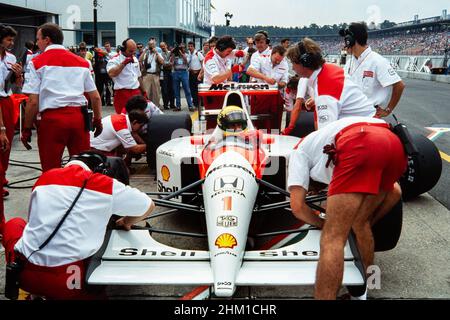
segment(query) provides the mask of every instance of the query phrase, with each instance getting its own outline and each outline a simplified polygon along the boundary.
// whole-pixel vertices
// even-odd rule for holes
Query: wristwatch
[[[0,132],[6,132],[7,128],[5,126],[1,126],[0,128]]]

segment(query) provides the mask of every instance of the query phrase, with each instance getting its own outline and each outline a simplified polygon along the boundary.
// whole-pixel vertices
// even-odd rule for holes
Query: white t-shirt
[[[386,107],[392,94],[392,85],[393,85],[403,80],[400,77],[391,65],[389,61],[374,51],[369,46],[358,59],[353,56],[349,58],[345,67],[345,71],[352,81],[360,87],[363,92],[368,98],[370,103],[374,106]]]
[[[90,65],[88,61],[70,52],[60,45],[51,45],[41,54],[32,59],[29,65],[29,69],[22,92],[26,94],[32,94],[39,95],[39,113],[49,109],[56,109],[64,107],[71,107],[87,105],[87,101],[83,93],[96,91],[97,89],[90,70]]]
[[[136,89],[140,87],[139,78],[141,77],[141,73],[138,59],[133,55],[134,63],[129,63],[117,77],[112,78],[114,85],[114,90],[128,89],[132,89],[132,90]],[[107,72],[114,68],[118,66],[127,59],[124,55],[120,53],[110,60],[107,65]]]
[[[15,249],[36,265],[50,267],[61,266],[83,260],[95,254],[102,246],[104,239],[106,227],[112,215],[125,216],[141,216],[147,212],[152,204],[152,200],[139,190],[128,187],[116,180],[100,174],[93,174],[78,165],[73,165],[66,168],[53,170],[43,174],[34,187],[31,197],[29,209],[29,221],[20,240],[16,244]],[[30,258],[30,255],[44,243],[56,228],[74,201],[86,179],[89,179],[86,187],[75,206],[54,237],[44,249],[35,253]]]
[[[155,74],[157,70],[158,63],[158,59],[164,60],[163,59],[163,57],[157,52],[155,53],[144,53],[144,55],[146,55],[149,68],[148,67],[147,72],[151,74]]]
[[[359,116],[360,117],[374,117],[376,113],[376,109],[363,93],[360,88],[344,75],[344,70],[336,65],[325,63],[322,68],[313,73],[308,82],[308,86],[314,88],[314,98],[316,106],[316,111],[317,126],[319,129],[325,127],[331,123],[343,118]]]
[[[112,115],[102,119],[103,129],[102,133],[98,137],[94,137],[94,133],[91,133],[91,147],[101,151],[111,152],[117,148],[121,145],[126,149],[132,148],[137,145],[135,140],[132,135],[132,130],[130,121],[128,115],[120,114],[122,115]]]
[[[6,97],[11,95],[12,93],[11,89],[7,92],[5,92],[5,80],[9,73],[12,65],[16,64],[17,60],[15,56],[12,54],[6,51],[6,54],[2,61],[1,59],[0,62],[0,97]]]
[[[251,60],[250,64],[249,69],[252,68],[261,73],[267,76],[272,76],[272,71],[273,67],[271,59],[272,51],[269,47],[264,52],[260,52],[258,51],[253,54]],[[264,83],[264,81],[260,79],[254,79],[259,83]],[[286,72],[288,73],[288,66],[283,66],[287,68]],[[286,63],[287,65],[287,60]]]
[[[314,93],[313,88],[309,87],[308,84],[309,81],[308,78],[300,78],[299,80],[297,92],[297,99],[302,99],[306,100],[307,97],[314,97]]]
[[[198,71],[202,69],[202,64],[205,58],[204,57],[200,51],[195,50],[193,54],[189,51],[187,57],[188,55],[188,60],[189,70],[196,71]]]
[[[382,124],[387,123],[383,120],[365,117],[353,117],[351,118],[346,118],[333,122],[324,128],[312,133],[302,140],[298,149],[293,152],[290,157],[288,184],[288,191],[291,187],[298,186],[302,187],[307,191],[309,188],[310,177],[314,181],[330,185],[333,173],[334,167],[333,163],[327,169],[328,155],[322,153],[326,145],[334,144],[337,134],[347,127],[357,123],[377,123]]]

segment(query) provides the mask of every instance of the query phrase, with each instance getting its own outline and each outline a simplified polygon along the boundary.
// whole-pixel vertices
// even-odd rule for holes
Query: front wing
[[[92,260],[87,276],[88,283],[94,285],[170,285],[179,286],[214,285],[213,273],[211,269],[209,251],[198,251],[182,250],[163,245],[154,240],[146,230],[135,230],[128,232],[115,230],[111,232],[107,247]],[[243,264],[238,274],[236,286],[311,286],[315,284],[316,270],[320,253],[320,230],[304,231],[304,238],[295,244],[280,249],[263,251],[250,251],[245,253]],[[345,248],[345,257],[343,285],[365,285],[365,279],[363,271],[353,238],[351,236]]]

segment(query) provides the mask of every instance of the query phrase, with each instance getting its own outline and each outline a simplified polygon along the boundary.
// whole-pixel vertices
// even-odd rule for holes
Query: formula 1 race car
[[[129,232],[115,229],[112,222],[103,247],[92,260],[87,275],[88,283],[94,285],[171,285],[183,286],[204,285],[212,288],[216,297],[229,298],[233,296],[238,286],[312,286],[315,282],[316,269],[320,255],[320,230],[307,226],[250,235],[249,229],[252,218],[259,215],[273,215],[275,220],[282,213],[290,213],[289,194],[286,190],[289,157],[300,141],[298,137],[264,134],[254,129],[244,95],[239,91],[229,91],[225,97],[223,107],[232,106],[240,108],[247,114],[247,134],[227,136],[218,128],[208,134],[191,136],[192,125],[187,117],[160,115],[152,118],[149,128],[149,134],[159,135],[148,148],[156,150],[156,168],[158,192],[153,193],[155,204],[169,210],[155,214],[153,218],[180,212],[184,214],[201,214],[205,220],[207,233],[201,234],[170,230],[158,230],[149,224],[145,227],[137,227]],[[394,249],[400,237],[402,217],[402,202],[373,228],[377,252]],[[345,258],[343,284],[364,292],[366,287],[366,274],[363,268],[354,236],[350,234],[345,250]],[[208,247],[206,251],[179,249],[157,242],[152,235],[159,233],[171,235],[206,239]],[[299,234],[294,243],[268,250],[252,250],[250,239],[268,238],[289,234]],[[326,213],[320,204],[328,199],[326,193],[307,197],[307,203],[321,215]],[[162,132],[171,132],[171,136],[162,136]]]

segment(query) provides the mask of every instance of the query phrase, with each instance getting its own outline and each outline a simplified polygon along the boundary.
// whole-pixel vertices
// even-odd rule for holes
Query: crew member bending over
[[[138,144],[133,136],[133,133],[138,133],[144,125],[148,124],[148,117],[144,112],[135,110],[126,115],[124,114],[116,115],[112,115],[102,119],[104,129],[101,135],[97,137],[91,137],[91,148],[96,151],[109,156],[119,156],[125,153],[132,155],[140,155],[146,152],[146,144]]]
[[[154,209],[154,204],[150,198],[138,190],[126,186],[122,183],[105,175],[106,157],[93,153],[84,153],[72,158],[65,168],[52,170],[43,174],[34,186],[30,202],[28,223],[19,217],[6,223],[3,241],[7,263],[16,262],[22,266],[19,276],[20,287],[27,292],[53,300],[71,300],[102,299],[106,297],[102,289],[89,287],[84,283],[89,259],[102,247],[107,226],[112,215],[123,216],[115,224],[129,231],[132,226],[148,217]]]

